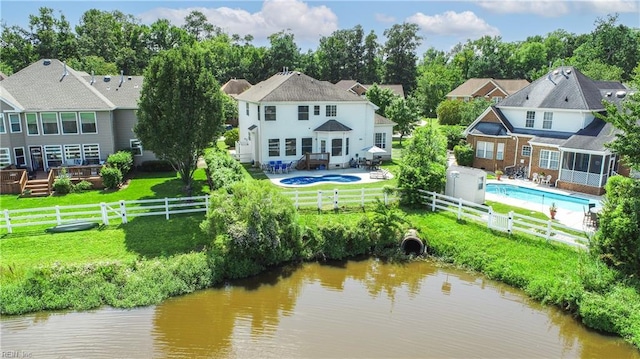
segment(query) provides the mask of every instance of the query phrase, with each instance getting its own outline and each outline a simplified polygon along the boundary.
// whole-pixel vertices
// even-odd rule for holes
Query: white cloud
[[[422,13],[417,13],[407,18],[407,22],[417,23],[423,33],[437,35],[446,35],[457,36],[467,38],[477,38],[485,35],[496,36],[500,34],[497,28],[490,25],[484,20],[478,17],[472,11],[466,11],[458,13],[452,11],[448,11],[433,16],[429,16]]]
[[[376,13],[375,16],[375,20],[382,23],[392,23],[396,22],[396,18],[392,16],[384,14],[378,13]]]
[[[483,8],[492,12],[499,13],[511,13],[534,14],[546,17],[557,17],[567,14],[570,10],[567,2],[563,1],[547,0],[535,1],[505,0],[499,1],[479,1],[478,5]]]
[[[250,34],[257,40],[263,40],[273,33],[289,29],[295,36],[296,41],[316,41],[322,36],[327,36],[338,29],[338,20],[336,14],[329,8],[323,5],[317,6],[311,6],[299,0],[266,0],[260,11],[253,13],[237,8],[221,7],[217,8],[193,7],[179,9],[157,8],[138,15],[142,22],[150,24],[158,19],[167,19],[176,26],[182,26],[187,15],[193,11],[200,11],[207,17],[208,22],[221,28],[228,33],[242,36]]]
[[[638,12],[640,9],[640,3],[636,0],[631,1],[627,0],[586,0],[584,1],[577,1],[573,3],[573,6],[580,11],[598,14],[627,13]]]

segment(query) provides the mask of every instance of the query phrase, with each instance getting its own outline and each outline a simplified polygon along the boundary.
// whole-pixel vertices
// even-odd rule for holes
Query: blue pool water
[[[342,183],[349,183],[356,182],[361,180],[361,178],[357,176],[328,174],[330,175],[316,176],[300,176],[285,178],[279,181],[281,184],[288,185],[307,185],[319,183],[323,182]]]
[[[537,189],[506,184],[488,183],[486,186],[486,192],[500,196],[510,198],[531,202],[532,206],[540,205],[549,206],[553,201],[559,209],[560,208],[572,211],[583,212],[585,206],[587,208],[589,203],[594,203],[599,206],[597,202],[589,199],[550,192]]]

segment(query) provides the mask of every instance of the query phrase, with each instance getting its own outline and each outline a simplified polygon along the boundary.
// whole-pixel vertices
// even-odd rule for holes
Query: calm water
[[[351,183],[361,181],[361,178],[357,176],[347,175],[343,175],[329,174],[331,175],[315,176],[298,176],[285,178],[279,181],[281,184],[288,185],[308,185],[322,183]]]
[[[553,192],[538,190],[538,189],[506,184],[490,183],[486,185],[486,191],[493,194],[506,197],[530,202],[535,205],[544,205],[549,206],[552,202],[556,203],[557,207],[576,212],[583,212],[590,202],[590,200],[585,198],[579,197],[574,195],[570,196]]]
[[[572,318],[553,308],[547,308],[529,300],[519,291],[476,275],[423,262],[404,265],[384,264],[376,259],[327,265],[310,264],[280,270],[247,280],[169,300],[158,306],[130,310],[102,309],[89,312],[53,313],[3,318],[1,332],[2,351],[30,354],[32,358],[390,358],[622,358],[639,359],[640,352],[618,338],[606,336],[587,330]]]

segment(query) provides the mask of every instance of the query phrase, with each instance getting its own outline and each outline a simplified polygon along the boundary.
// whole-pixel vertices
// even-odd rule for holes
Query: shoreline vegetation
[[[524,290],[529,296],[545,304],[557,306],[595,330],[618,335],[640,349],[640,285],[609,268],[588,253],[523,235],[508,235],[492,231],[472,222],[459,222],[453,215],[412,208],[391,208],[387,210],[367,207],[364,211],[345,211],[341,213],[294,213],[295,224],[299,231],[286,242],[263,248],[247,257],[266,254],[272,261],[257,266],[238,259],[243,251],[234,251],[231,241],[217,229],[201,226],[207,219],[200,215],[179,215],[170,219],[147,217],[137,218],[125,225],[112,225],[84,232],[49,234],[31,231],[0,236],[0,314],[14,315],[47,310],[86,310],[104,306],[127,308],[156,304],[172,296],[182,295],[220,283],[227,279],[254,275],[267,268],[294,262],[354,258],[364,255],[384,257],[394,261],[419,260],[438,260],[481,273],[488,277]],[[384,217],[399,216],[429,244],[429,255],[424,259],[409,258],[398,252],[398,227],[392,240],[386,240],[375,223]],[[157,183],[144,178],[153,190],[141,193],[142,197],[180,190],[174,180],[157,176]],[[279,192],[267,181],[253,181],[270,188],[269,193]],[[201,173],[195,177],[203,183],[199,190],[209,191]],[[127,190],[117,194],[129,196],[126,191],[137,186],[134,179]],[[13,207],[5,201],[3,196],[2,208]]]

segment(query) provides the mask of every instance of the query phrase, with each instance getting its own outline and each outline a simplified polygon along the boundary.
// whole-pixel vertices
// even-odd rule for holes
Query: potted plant
[[[502,175],[503,175],[503,171],[499,170],[496,170],[495,173],[497,180],[500,180]]]
[[[552,202],[550,208],[549,206],[549,211],[551,219],[555,219],[555,216],[557,212],[557,207],[555,203],[556,202]]]

